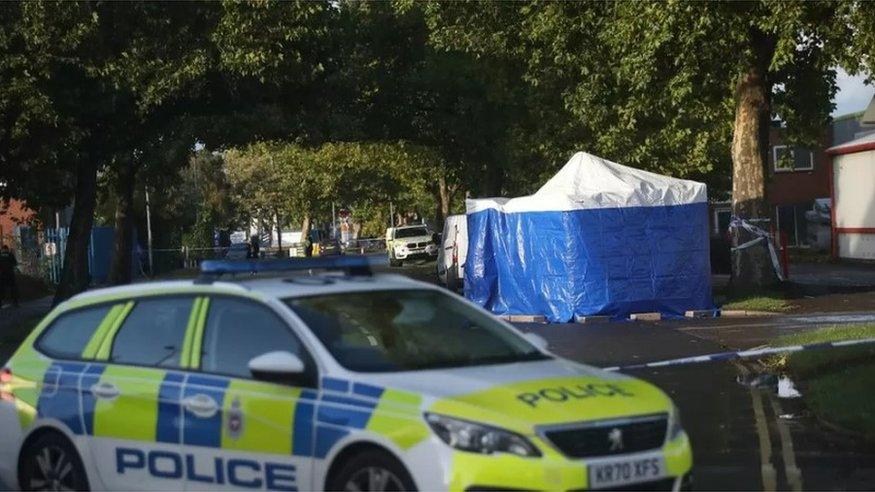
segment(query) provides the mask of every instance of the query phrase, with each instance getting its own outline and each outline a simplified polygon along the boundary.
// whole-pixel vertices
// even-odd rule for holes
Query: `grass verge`
[[[767,291],[754,294],[735,294],[723,297],[717,296],[716,300],[723,310],[763,311],[780,313],[792,310],[794,306],[787,293],[776,291]]]
[[[862,345],[787,354],[769,359],[766,364],[774,369],[788,372],[801,384],[803,396],[808,406],[816,415],[831,423],[859,434],[870,440],[875,440],[875,394],[872,390],[872,383],[875,379],[875,345]],[[871,325],[837,326],[779,338],[774,345],[794,345],[866,338],[875,338],[875,324]]]

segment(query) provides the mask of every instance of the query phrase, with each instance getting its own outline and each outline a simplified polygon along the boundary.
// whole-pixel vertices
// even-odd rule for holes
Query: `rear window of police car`
[[[38,341],[37,347],[40,351],[53,358],[64,359],[78,359],[85,347],[112,306],[108,305],[80,309],[60,315],[44,333]]]

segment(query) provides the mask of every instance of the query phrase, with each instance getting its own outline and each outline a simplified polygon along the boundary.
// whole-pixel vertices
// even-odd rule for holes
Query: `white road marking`
[[[773,492],[777,489],[776,471],[772,463],[772,448],[771,441],[760,392],[754,388],[750,388],[750,392],[754,414],[757,433],[759,444],[759,450],[763,488],[764,492]],[[749,375],[749,370],[744,366],[734,361],[733,365],[745,376]]]
[[[773,394],[769,394],[769,400],[775,415],[776,423],[780,439],[785,472],[788,483],[794,492],[798,492],[802,490],[802,477],[801,470],[797,467],[791,433],[785,422],[779,417],[783,412],[777,399]]]

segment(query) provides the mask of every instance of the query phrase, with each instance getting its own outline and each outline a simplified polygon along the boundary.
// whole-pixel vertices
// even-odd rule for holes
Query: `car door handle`
[[[118,388],[114,384],[105,382],[93,384],[90,388],[91,393],[98,399],[111,400],[119,396],[120,392]]]
[[[218,411],[218,405],[216,401],[208,395],[202,394],[198,394],[182,400],[184,408],[197,417],[202,418],[209,418],[214,416]]]

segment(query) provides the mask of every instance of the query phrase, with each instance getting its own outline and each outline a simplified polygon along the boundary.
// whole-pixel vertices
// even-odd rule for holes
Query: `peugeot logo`
[[[617,428],[613,428],[609,433],[607,437],[610,445],[609,450],[612,452],[617,451],[621,451],[624,449],[623,438],[623,434],[621,429]]]

